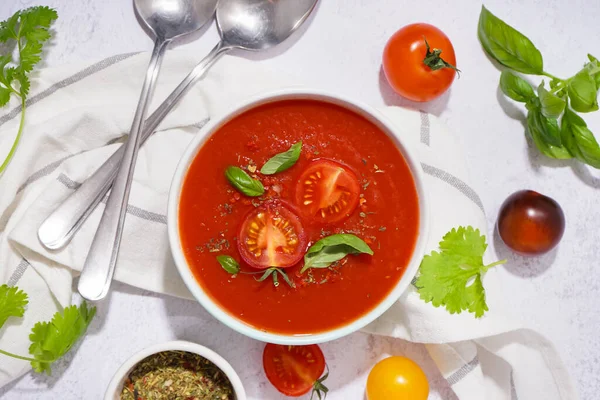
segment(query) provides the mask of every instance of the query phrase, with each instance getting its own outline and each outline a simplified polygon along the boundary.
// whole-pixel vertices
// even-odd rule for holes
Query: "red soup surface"
[[[407,163],[390,138],[371,122],[351,111],[329,103],[311,100],[290,100],[272,103],[249,110],[224,125],[207,140],[191,164],[184,181],[179,207],[179,222],[183,251],[196,279],[213,300],[231,315],[249,325],[267,332],[285,334],[312,334],[330,330],[353,322],[378,305],[399,281],[408,264],[416,243],[419,225],[418,199],[415,184]],[[280,262],[295,287],[290,286],[279,276],[278,286],[269,278],[259,283],[262,272],[244,261],[237,245],[239,231],[251,225],[243,222],[247,215],[258,215],[251,210],[270,209],[273,204],[284,203],[284,217],[291,212],[297,216],[290,225],[299,236],[278,235],[276,243],[303,245],[298,251],[304,254],[307,248],[323,237],[338,233],[351,233],[365,241],[375,254],[348,255],[328,268],[310,269],[301,274],[302,260],[291,266],[285,265],[295,261],[292,253]],[[239,192],[226,180],[224,172],[230,166],[240,167],[264,185],[265,193],[259,197],[248,197]],[[259,172],[266,161],[299,141],[303,143],[300,157],[292,167],[282,172],[267,176]],[[305,192],[310,179],[322,176],[318,172],[331,179],[321,186],[320,193],[324,192],[338,202],[326,209],[311,208],[314,191]],[[216,259],[217,255],[229,255],[240,263],[241,271],[258,273],[232,275],[224,270]],[[328,191],[327,182],[339,182],[336,187]]]

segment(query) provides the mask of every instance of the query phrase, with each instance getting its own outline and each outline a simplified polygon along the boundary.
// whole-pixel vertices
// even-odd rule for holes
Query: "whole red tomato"
[[[429,101],[443,94],[451,85],[457,72],[454,48],[446,35],[439,29],[431,25],[423,23],[418,23],[405,26],[394,34],[389,40],[385,48],[383,58],[383,69],[389,83],[396,92],[404,97],[414,101],[421,102]]]

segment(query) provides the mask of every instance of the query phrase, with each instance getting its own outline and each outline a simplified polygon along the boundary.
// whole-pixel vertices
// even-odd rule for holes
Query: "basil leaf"
[[[588,55],[588,59],[591,61],[585,65],[585,69],[586,69],[588,73],[594,80],[595,81],[597,90],[600,89],[600,61],[593,56],[589,54]]]
[[[261,182],[257,180],[252,178],[244,171],[240,167],[231,166],[226,169],[225,173],[226,179],[230,182],[232,186],[245,195],[253,197],[261,196],[264,192],[264,188]]]
[[[550,137],[556,143],[556,135],[559,135],[558,141],[561,142],[560,135],[560,131],[558,131],[558,125],[555,119],[548,119],[542,115],[540,109],[530,109],[527,116],[527,121],[528,131],[535,145],[541,153],[549,157],[559,159],[568,159],[573,157],[565,147],[559,145],[557,146],[548,143],[546,139]]]
[[[512,69],[522,73],[539,75],[543,73],[543,61],[541,53],[529,39],[519,32],[495,16],[482,5],[479,21],[478,30],[479,39],[484,49],[487,53],[501,64]]]
[[[285,152],[276,155],[268,160],[263,166],[260,171],[263,175],[270,175],[287,170],[294,165],[297,161],[300,155],[302,147],[302,141],[301,141],[291,146],[289,150]]]
[[[373,251],[363,240],[352,234],[336,234],[324,238],[318,241],[309,248],[304,258],[304,266],[301,271],[301,274],[310,268],[325,268],[335,262],[340,260],[350,254],[366,253],[373,256]]]
[[[239,264],[233,257],[226,255],[220,255],[216,257],[216,258],[219,263],[225,271],[229,273],[234,275],[240,272],[240,268]]]
[[[510,98],[516,101],[524,103],[534,98],[535,98],[535,92],[529,83],[522,78],[507,70],[504,70],[501,75],[500,80],[500,87],[503,93]]]
[[[574,112],[567,108],[561,122],[561,132],[562,140],[565,146],[577,159],[594,167],[600,169],[600,147],[593,134],[588,128],[584,120]]]
[[[552,118],[556,119],[562,114],[564,110],[566,105],[566,101],[552,93],[548,92],[544,87],[543,81],[538,88],[538,94],[541,105],[541,111],[542,115],[548,118]],[[556,145],[560,145],[560,138],[556,144]]]
[[[598,110],[599,108],[597,100],[597,89],[596,82],[592,76],[585,70],[583,70],[570,79],[568,86],[568,95],[571,101],[571,106],[575,111],[584,112],[589,112]]]

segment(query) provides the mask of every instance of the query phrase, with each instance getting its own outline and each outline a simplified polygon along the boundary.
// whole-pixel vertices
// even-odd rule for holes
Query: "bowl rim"
[[[400,129],[379,111],[363,103],[327,91],[304,88],[284,88],[253,96],[211,119],[190,142],[179,162],[171,184],[168,203],[167,222],[168,233],[171,250],[176,266],[186,286],[201,305],[215,318],[230,328],[246,336],[263,342],[286,345],[303,345],[323,343],[337,339],[359,330],[378,318],[398,300],[406,290],[417,272],[424,253],[429,230],[429,204],[424,184],[424,176],[421,165],[417,159],[415,150],[410,147],[409,140],[400,137]],[[404,273],[396,285],[380,303],[356,320],[335,329],[313,334],[289,335],[265,332],[238,319],[220,306],[204,291],[189,267],[182,249],[179,234],[178,210],[181,191],[189,166],[207,139],[228,121],[249,110],[262,105],[275,102],[296,99],[316,100],[338,105],[360,115],[376,125],[392,140],[404,158],[409,167],[415,184],[419,202],[419,223],[418,234],[411,258]]]
[[[217,366],[227,377],[231,383],[237,400],[246,400],[246,394],[240,378],[233,368],[224,358],[214,351],[206,347],[196,343],[180,340],[176,340],[152,345],[141,350],[129,357],[117,370],[111,379],[105,393],[104,400],[119,400],[121,389],[126,378],[135,365],[147,357],[154,354],[165,351],[184,351],[197,354],[207,359]]]

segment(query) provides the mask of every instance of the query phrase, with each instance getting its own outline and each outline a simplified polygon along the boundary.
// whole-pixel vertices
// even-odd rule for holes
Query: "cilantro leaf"
[[[66,308],[61,312],[55,314],[50,322],[38,322],[32,329],[30,336],[31,344],[28,352],[33,355],[36,360],[31,362],[33,369],[37,372],[45,372],[50,374],[51,370],[51,364],[56,361],[70,350],[80,337],[84,335],[96,311],[96,307],[88,308],[85,302],[78,307],[74,305]]]
[[[471,226],[461,227],[453,229],[445,235],[439,245],[440,252],[434,251],[424,257],[420,267],[420,273],[415,284],[422,299],[436,307],[444,306],[451,314],[460,313],[464,310],[474,313],[477,318],[481,317],[488,309],[485,298],[485,290],[482,283],[482,274],[492,267],[505,262],[506,260],[500,261],[486,266],[483,262],[483,256],[487,247],[485,236]]]
[[[5,284],[0,286],[0,326],[1,328],[9,317],[21,317],[24,315],[25,307],[28,303],[28,297],[26,293],[16,287],[10,287]]]
[[[16,137],[6,159],[0,163],[0,173],[5,169],[14,155],[23,130],[27,95],[29,94],[30,82],[28,75],[33,69],[35,65],[41,61],[43,45],[51,36],[49,29],[53,21],[57,19],[57,14],[54,9],[44,6],[38,6],[19,11],[5,21],[0,22],[0,43],[7,43],[7,49],[16,48],[19,58],[13,59],[11,50],[6,55],[0,55],[0,108],[9,102],[11,93],[18,97],[21,103],[21,120]],[[8,67],[10,62],[13,66]]]

